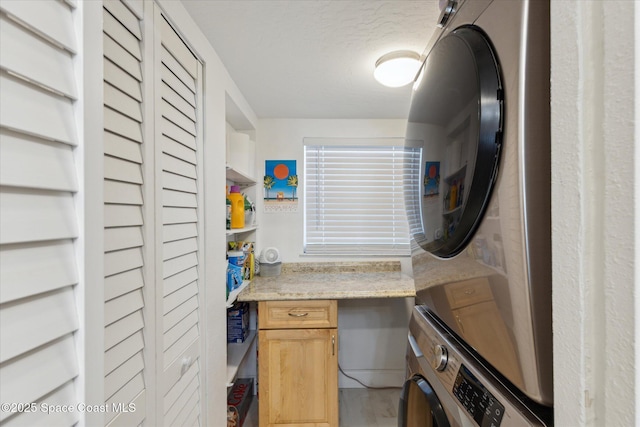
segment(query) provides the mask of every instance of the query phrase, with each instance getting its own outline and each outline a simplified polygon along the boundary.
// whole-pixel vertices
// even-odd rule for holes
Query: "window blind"
[[[404,202],[405,182],[411,182],[411,176],[419,166],[419,150],[400,146],[372,146],[305,145],[304,154],[304,252],[308,254],[343,255],[406,255],[410,254],[409,231]]]

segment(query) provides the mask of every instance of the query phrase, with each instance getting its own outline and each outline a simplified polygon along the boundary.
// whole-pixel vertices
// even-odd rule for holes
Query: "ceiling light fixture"
[[[380,83],[389,87],[402,87],[412,82],[415,78],[421,64],[419,60],[420,56],[416,52],[410,51],[396,51],[385,54],[376,61],[374,75],[375,79]]]

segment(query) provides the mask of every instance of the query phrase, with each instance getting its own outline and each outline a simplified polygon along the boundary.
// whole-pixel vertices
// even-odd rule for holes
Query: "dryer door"
[[[501,148],[503,93],[498,63],[490,42],[480,30],[471,26],[464,26],[453,31],[438,41],[427,57],[414,87],[406,135],[406,147],[421,152],[421,167],[405,184],[405,197],[411,233],[418,244],[435,255],[445,258],[455,256],[463,250],[477,228],[487,205],[497,174]]]
[[[450,427],[446,414],[437,396],[428,381],[423,377],[419,375],[414,375],[411,379],[407,380],[404,385],[401,394],[399,408],[398,427]]]

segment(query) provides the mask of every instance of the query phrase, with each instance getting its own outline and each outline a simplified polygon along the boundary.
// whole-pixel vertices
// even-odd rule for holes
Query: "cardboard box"
[[[232,307],[227,310],[227,343],[243,343],[247,337],[249,332],[249,304],[246,302],[236,302]]]
[[[227,403],[228,407],[234,407],[237,411],[238,416],[237,425],[238,427],[242,427],[245,420],[253,398],[253,378],[238,378],[235,382],[228,394],[228,398]]]

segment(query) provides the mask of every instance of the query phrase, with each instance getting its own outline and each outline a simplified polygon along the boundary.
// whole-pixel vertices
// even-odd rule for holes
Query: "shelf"
[[[226,230],[226,235],[228,236],[238,234],[245,233],[256,230],[259,226],[256,224],[250,226],[238,229],[234,229]]]
[[[231,308],[235,302],[239,293],[243,290],[250,284],[250,280],[243,280],[243,283],[237,288],[230,292],[228,297],[226,303],[227,308]]]
[[[252,344],[256,337],[256,330],[250,330],[246,340],[241,344],[231,343],[227,344],[227,387],[231,387],[236,376],[240,366],[245,358]]]
[[[444,180],[447,184],[450,184],[453,180],[461,177],[465,175],[466,173],[466,169],[467,165],[466,164],[462,166],[462,167],[450,174],[445,177]]]
[[[443,214],[444,215],[450,215],[455,213],[462,209],[462,205],[460,205],[455,208],[451,210],[444,211]]]
[[[256,185],[257,182],[254,178],[249,176],[242,172],[236,170],[232,167],[226,164],[226,180],[234,181],[237,185],[242,186],[247,186]]]

